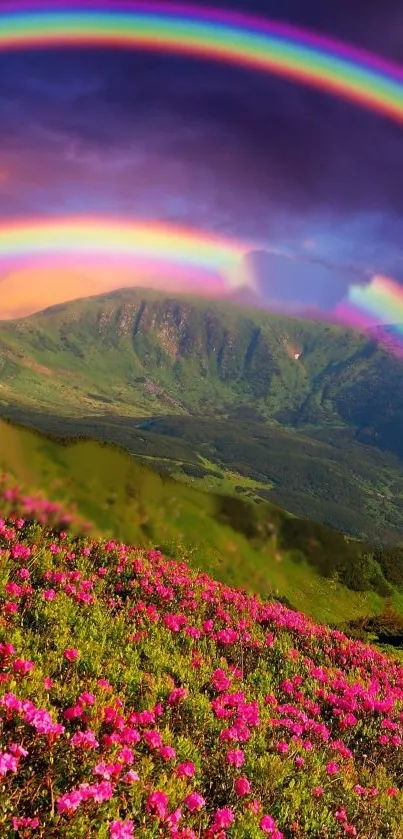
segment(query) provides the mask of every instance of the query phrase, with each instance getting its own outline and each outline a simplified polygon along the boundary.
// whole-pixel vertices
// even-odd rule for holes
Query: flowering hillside
[[[398,839],[403,836],[403,668],[377,651],[313,623],[303,615],[223,585],[159,554],[63,531],[71,523],[57,506],[19,497],[4,485],[0,497],[0,740],[0,837],[99,837],[105,839],[164,837],[175,839],[241,839],[357,836],[363,839]]]

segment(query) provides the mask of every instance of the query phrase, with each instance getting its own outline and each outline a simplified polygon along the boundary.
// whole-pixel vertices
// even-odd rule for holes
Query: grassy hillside
[[[254,419],[332,423],[343,423],[343,412],[338,411],[323,392],[349,368],[351,380],[359,380],[369,365],[383,361],[394,370],[394,361],[372,341],[351,330],[217,303],[211,304],[191,298],[177,297],[168,298],[160,293],[135,289],[127,289],[97,297],[56,306],[25,319],[1,324],[2,389],[5,401],[10,394],[16,394],[29,405],[32,400],[47,408],[58,408],[82,413],[107,407],[113,414],[138,416],[156,413],[188,414],[193,411],[205,416],[233,416],[245,410],[253,411]]]
[[[62,442],[0,421],[0,468],[13,475],[27,487],[36,489],[69,506],[74,503],[80,516],[92,522],[99,533],[142,546],[157,546],[168,555],[182,556],[194,566],[202,568],[227,584],[234,584],[262,594],[283,597],[293,607],[302,608],[316,619],[338,624],[380,613],[386,600],[391,598],[398,610],[403,610],[403,579],[392,577],[389,563],[382,572],[379,558],[374,563],[371,550],[363,543],[352,540],[319,524],[295,518],[268,502],[253,504],[247,499],[200,491],[159,475],[117,448],[92,441]]]
[[[40,839],[154,839],[158,836],[170,839],[339,839],[350,835],[362,839],[401,839],[403,819],[402,722],[403,668],[376,650],[312,622],[302,614],[225,586],[175,560],[111,541],[68,536],[61,521],[55,530],[24,521],[25,502],[17,497],[13,501],[17,517],[9,518],[4,499],[0,500],[0,666],[1,772],[0,833],[4,839],[36,836]]]
[[[266,496],[296,514],[312,517],[359,537],[397,540],[403,531],[403,479],[401,431],[403,417],[402,362],[380,347],[376,340],[343,328],[182,297],[167,298],[156,292],[128,289],[95,298],[62,305],[22,320],[0,323],[0,413],[51,432],[71,435],[84,433],[118,443],[142,458],[151,458],[155,466],[204,488]]]
[[[138,419],[101,414],[84,417],[69,417],[9,405],[1,408],[3,415],[50,434],[75,437],[86,436],[103,441],[112,441],[123,447],[138,460],[164,474],[206,491],[241,496],[253,500],[269,500],[297,515],[314,519],[358,538],[395,542],[403,537],[403,474],[400,461],[393,455],[354,442],[349,434],[342,431],[323,434],[324,439],[288,429],[254,422],[221,420],[191,417],[163,416]]]

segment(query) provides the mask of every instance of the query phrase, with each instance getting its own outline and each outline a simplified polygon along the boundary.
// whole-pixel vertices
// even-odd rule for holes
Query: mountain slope
[[[139,415],[144,410],[166,407],[172,412],[227,415],[252,404],[256,417],[275,420],[281,411],[297,417],[308,401],[319,398],[324,372],[328,382],[338,375],[340,365],[362,364],[382,355],[376,344],[349,330],[317,323],[306,322],[222,304],[209,305],[191,298],[166,298],[160,294],[129,289],[51,308],[23,320],[1,324],[0,339],[4,370],[2,377],[3,391],[11,389],[25,398],[41,398],[54,405],[59,401],[77,408],[77,398],[81,397],[84,406],[97,402],[96,395],[119,403],[119,412]],[[335,411],[318,402],[316,419],[324,421],[333,417]],[[46,376],[46,368],[56,375],[50,393]]]
[[[384,598],[393,594],[398,608],[403,608],[403,581],[394,581],[390,587],[367,546],[315,523],[293,518],[271,503],[252,504],[245,499],[201,492],[159,475],[116,447],[89,441],[59,441],[0,420],[0,469],[12,475],[30,489],[38,490],[69,507],[74,503],[80,516],[94,524],[98,532],[142,546],[157,546],[170,554],[185,556],[195,566],[204,569],[226,583],[240,585],[264,595],[275,593],[284,597],[293,606],[303,608],[317,619],[338,623],[380,612]]]
[[[233,417],[248,409],[255,417],[291,425],[345,424],[363,430],[377,424],[382,408],[390,407],[390,422],[399,421],[403,407],[403,393],[395,387],[403,372],[403,364],[365,335],[341,327],[284,317],[221,303],[212,304],[185,297],[166,297],[157,292],[128,289],[50,308],[37,315],[0,325],[1,377],[3,395],[13,394],[25,399],[41,399],[54,407],[60,402],[68,409],[99,409],[99,404],[111,399],[117,412],[137,416],[165,408],[165,412]],[[50,371],[56,378],[50,390],[47,376]],[[371,405],[375,392],[378,405]]]
[[[356,535],[396,538],[403,529],[402,438],[403,402],[403,362],[384,350],[375,339],[344,328],[188,298],[141,290],[128,289],[59,306],[28,318],[0,324],[0,413],[27,422],[36,422],[45,430],[71,434],[88,432],[124,445],[131,451],[163,461],[171,473],[184,476],[186,460],[210,467],[242,476],[238,486],[252,479],[278,503],[299,514],[312,516]],[[172,420],[155,426],[151,418],[172,416]],[[205,439],[196,443],[200,426],[204,429]],[[216,423],[228,425],[224,436]],[[176,456],[171,454],[174,437]]]
[[[0,584],[0,616],[2,621],[0,715],[2,724],[0,833],[3,838],[36,836],[40,839],[165,837],[187,839],[265,839],[360,837],[364,839],[401,839],[403,815],[402,774],[402,716],[403,668],[389,657],[280,605],[222,585],[178,561],[111,541],[87,539],[8,517],[0,497],[0,549],[2,557]],[[16,512],[24,514],[24,504],[16,497]]]

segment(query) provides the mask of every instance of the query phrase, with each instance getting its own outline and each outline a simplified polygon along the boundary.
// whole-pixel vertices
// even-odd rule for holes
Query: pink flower
[[[13,668],[14,672],[24,675],[28,674],[34,667],[34,663],[32,661],[21,659],[15,659],[13,663]]]
[[[91,706],[95,703],[95,698],[93,694],[86,692],[82,692],[78,698],[78,702],[82,705],[86,705]]]
[[[7,614],[14,614],[18,612],[18,604],[13,602],[7,602],[3,604],[3,611]]]
[[[354,825],[348,824],[344,824],[343,826],[343,830],[346,835],[351,836],[357,836],[357,830]]]
[[[53,688],[53,682],[51,678],[49,677],[45,677],[43,683],[46,690],[49,691]]]
[[[279,753],[284,754],[288,753],[289,749],[289,745],[284,741],[280,742],[276,744],[276,749]]]
[[[110,839],[132,839],[134,836],[133,828],[134,830],[133,822],[130,820],[123,821],[115,820],[110,823],[109,828],[109,835]]]
[[[159,749],[159,753],[163,760],[168,761],[176,758],[176,753],[175,749],[171,746],[163,746]]]
[[[175,837],[179,834],[176,832],[180,821],[182,817],[182,812],[181,808],[178,808],[169,815],[166,821],[167,827],[174,831],[171,835]],[[183,831],[182,834],[183,836]]]
[[[269,815],[264,815],[260,821],[259,825],[261,829],[264,833],[273,835],[273,831],[277,828],[274,819]]]
[[[190,778],[194,776],[196,771],[195,767],[193,763],[189,761],[185,761],[177,766],[176,773],[177,777],[182,778]]]
[[[177,704],[183,699],[187,698],[187,693],[186,689],[182,688],[176,688],[172,690],[168,697],[168,704],[172,706]]]
[[[164,792],[156,790],[149,795],[147,801],[146,808],[148,812],[159,817],[162,821],[167,817],[168,813],[168,796]]]
[[[97,682],[98,686],[107,691],[111,690],[111,686],[109,682],[108,681],[101,678]]]
[[[58,799],[57,806],[58,813],[73,812],[77,809],[80,804],[82,800],[82,796],[80,791],[75,790],[70,793],[67,793],[63,795]]]
[[[211,681],[213,686],[217,691],[222,692],[228,690],[231,683],[230,680],[226,674],[225,671],[219,668],[214,671]]]
[[[339,770],[339,765],[334,761],[330,761],[326,766],[326,771],[328,775],[332,775],[336,774]]]
[[[0,655],[3,657],[7,657],[11,656],[15,654],[15,650],[14,646],[10,643],[9,642],[4,644],[0,643]]]
[[[68,648],[70,649],[65,649],[63,654],[65,659],[70,662],[76,661],[79,657],[79,652],[77,649],[73,648]]]
[[[85,731],[80,731],[75,733],[71,739],[71,745],[75,748],[92,749],[96,749],[99,745],[99,744],[94,734],[90,729]]]
[[[13,830],[17,831],[21,828],[28,828],[32,830],[38,828],[40,823],[38,818],[30,818],[22,817],[18,818],[13,816],[12,820]]]
[[[139,781],[139,777],[138,773],[131,769],[122,777],[122,780],[127,783],[134,783]]]
[[[185,798],[184,802],[188,809],[192,812],[197,811],[201,809],[205,806],[205,800],[198,792],[192,792]]]
[[[114,777],[117,777],[120,773],[122,768],[121,764],[115,763],[117,764],[111,763],[107,764],[103,761],[100,761],[93,769],[93,774],[100,777],[104,780],[109,780]]]
[[[250,800],[246,806],[248,810],[249,810],[256,815],[261,811],[261,804],[259,800],[255,799],[251,801]]]
[[[321,798],[323,795],[324,791],[322,787],[321,786],[317,786],[312,789],[312,795],[316,798]]]
[[[94,784],[92,788],[92,796],[93,800],[97,803],[102,803],[102,802],[110,799],[113,795],[113,788],[111,783],[107,780],[103,780],[98,784]]]
[[[227,807],[219,809],[215,812],[213,825],[215,829],[219,829],[220,830],[229,828],[231,824],[235,821],[235,817],[232,810]]]
[[[64,718],[67,720],[72,720],[81,717],[83,713],[83,709],[81,705],[77,704],[77,705],[67,708],[63,713]]]
[[[17,772],[18,766],[17,759],[13,755],[8,752],[0,752],[0,776],[5,776],[9,772]]]
[[[251,790],[251,786],[249,780],[244,776],[242,776],[235,781],[235,788],[236,794],[240,797],[249,794]]]
[[[152,748],[162,748],[162,740],[161,736],[159,732],[155,730],[146,730],[143,734],[143,738],[148,745]]]
[[[56,597],[56,591],[53,589],[48,589],[43,591],[43,597],[45,601],[53,601]]]
[[[245,760],[244,754],[242,750],[238,749],[234,749],[227,752],[227,762],[237,768],[240,768],[243,764]]]
[[[9,746],[9,750],[16,758],[20,757],[24,756],[24,757],[28,755],[28,751],[23,747],[20,744],[14,743]]]
[[[132,764],[134,761],[134,757],[132,749],[126,746],[124,746],[119,752],[117,756],[117,759],[121,762],[125,764]]]

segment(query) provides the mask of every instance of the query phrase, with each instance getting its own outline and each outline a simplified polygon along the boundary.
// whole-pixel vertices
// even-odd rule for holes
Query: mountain
[[[402,361],[386,351],[375,338],[340,326],[270,314],[229,304],[135,289],[124,290],[56,306],[25,319],[0,323],[0,413],[33,424],[49,432],[89,434],[114,441],[183,477],[193,463],[193,479],[214,480],[210,473],[216,471],[217,481],[228,480],[232,490],[263,494],[293,512],[316,519],[359,536],[398,538],[403,531],[403,438],[401,432],[403,414]]]

